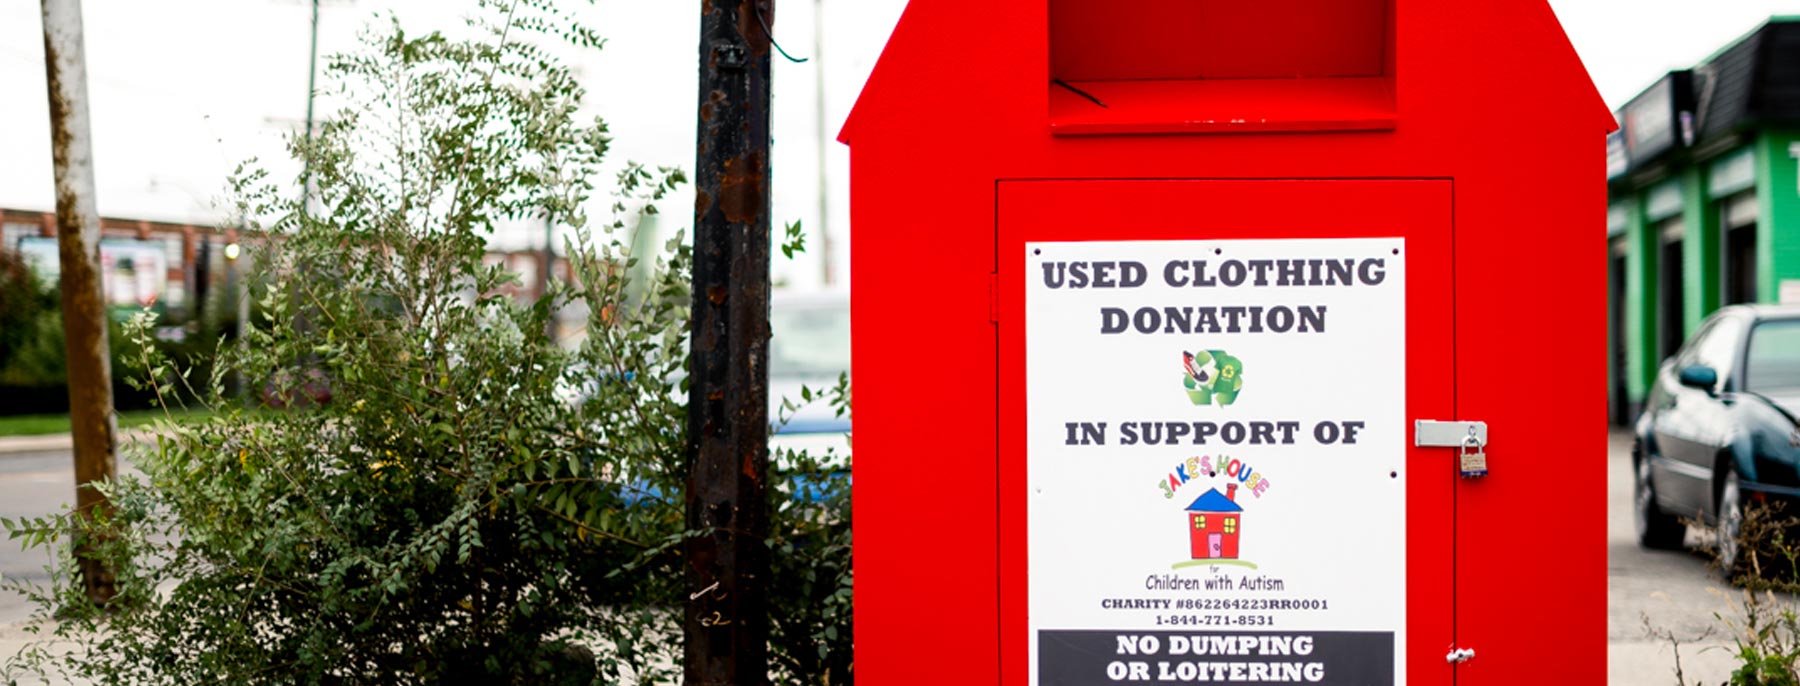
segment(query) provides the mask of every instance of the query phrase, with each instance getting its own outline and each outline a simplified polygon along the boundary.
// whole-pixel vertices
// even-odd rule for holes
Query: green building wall
[[[1758,302],[1778,302],[1781,280],[1800,279],[1800,175],[1797,171],[1796,144],[1800,142],[1800,130],[1767,130],[1755,142],[1757,172],[1758,224],[1757,244]]]
[[[1646,219],[1643,194],[1637,194],[1626,199],[1628,220],[1624,236],[1626,243],[1625,313],[1626,373],[1626,392],[1631,401],[1640,402],[1646,397],[1649,381],[1654,375],[1658,362],[1655,326],[1656,321],[1658,240],[1652,233]]]
[[[1709,200],[1706,166],[1692,165],[1681,174],[1684,234],[1682,246],[1683,300],[1683,339],[1697,330],[1701,322],[1720,306],[1720,228],[1722,211]],[[1673,351],[1662,351],[1665,356]]]
[[[1782,281],[1800,281],[1800,158],[1800,129],[1761,130],[1750,144],[1754,155],[1758,211],[1756,235],[1757,302],[1778,303]],[[1674,351],[1659,351],[1659,305],[1661,238],[1648,216],[1646,200],[1650,186],[1629,196],[1613,198],[1626,209],[1627,221],[1622,235],[1626,246],[1624,321],[1623,339],[1625,344],[1624,386],[1630,402],[1642,404],[1663,358]],[[1692,164],[1673,172],[1680,189],[1683,242],[1681,251],[1683,279],[1681,326],[1684,339],[1696,331],[1700,323],[1720,306],[1722,275],[1722,204],[1709,193],[1707,164]]]

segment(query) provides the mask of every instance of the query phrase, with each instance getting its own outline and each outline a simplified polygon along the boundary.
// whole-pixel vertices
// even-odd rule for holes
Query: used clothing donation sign
[[[1217,683],[1399,684],[1403,682],[1406,608],[1405,245],[1398,237],[1341,239],[1044,242],[1026,243],[1026,389],[1030,666],[1032,684]]]

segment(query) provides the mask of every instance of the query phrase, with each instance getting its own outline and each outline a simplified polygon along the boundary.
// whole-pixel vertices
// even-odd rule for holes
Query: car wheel
[[[1650,462],[1647,457],[1638,461],[1635,482],[1635,523],[1640,545],[1651,549],[1678,549],[1682,546],[1686,528],[1679,518],[1662,511],[1658,504],[1653,482]]]
[[[1716,515],[1718,543],[1718,560],[1721,567],[1729,576],[1741,561],[1743,551],[1739,541],[1743,521],[1740,479],[1734,468],[1726,467],[1720,493]]]

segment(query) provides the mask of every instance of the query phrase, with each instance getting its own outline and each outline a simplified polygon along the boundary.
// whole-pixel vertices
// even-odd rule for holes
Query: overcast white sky
[[[1615,109],[1669,70],[1691,67],[1774,15],[1800,14],[1800,0],[1550,0],[1552,5],[1605,100]]]
[[[209,222],[218,216],[211,208],[226,176],[240,159],[256,155],[281,172],[280,136],[304,119],[308,21],[308,0],[84,0],[100,207],[107,216]],[[608,119],[617,140],[613,159],[693,168],[697,4],[691,0],[596,0],[589,16],[610,42],[603,52],[581,59],[581,70],[599,113]],[[1800,0],[1551,0],[1607,103],[1616,107],[1670,69],[1691,66],[1773,14],[1800,14]],[[776,34],[792,54],[811,57],[816,3],[823,3],[829,228],[839,236],[834,262],[846,269],[847,154],[833,139],[905,3],[901,0],[780,0]],[[52,196],[38,0],[0,0],[0,151],[0,208],[50,209]],[[775,218],[818,226],[818,129],[813,112],[818,61],[798,65],[776,62]],[[425,27],[452,25],[468,3],[439,0],[326,0],[320,24],[322,54],[349,47],[357,29],[375,12],[392,8],[410,23]],[[806,263],[778,265],[779,274],[798,287],[819,283],[817,240]],[[685,193],[666,204],[663,231],[690,227],[691,195]],[[541,241],[537,232],[521,230],[503,241],[522,248]]]

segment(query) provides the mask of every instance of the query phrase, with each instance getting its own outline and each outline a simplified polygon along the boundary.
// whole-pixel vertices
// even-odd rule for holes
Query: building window
[[[1236,532],[1236,517],[1226,517],[1223,521],[1223,532],[1227,534],[1231,534]]]
[[[1197,515],[1194,519],[1196,529],[1206,529],[1206,517],[1203,515]]]
[[[1757,302],[1757,288],[1756,253],[1758,208],[1753,190],[1730,198],[1724,202],[1722,231],[1724,243],[1721,257],[1724,263],[1723,274],[1722,304],[1726,305]]]
[[[1628,279],[1628,248],[1624,236],[1612,239],[1610,262],[1610,323],[1609,335],[1611,350],[1610,378],[1612,383],[1611,402],[1614,421],[1621,425],[1628,425],[1637,414],[1631,411],[1627,380],[1629,372],[1627,362],[1627,325],[1626,314],[1628,307],[1626,284]]]
[[[1660,351],[1656,360],[1660,361],[1676,354],[1686,337],[1684,327],[1684,275],[1683,252],[1684,228],[1679,218],[1664,221],[1660,226],[1661,244],[1658,259],[1659,281],[1657,286],[1659,305],[1658,322]]]

